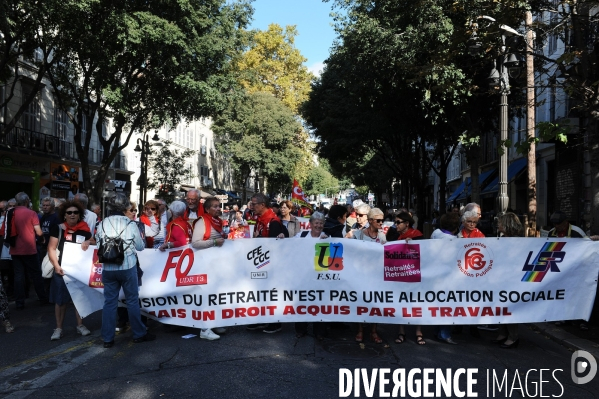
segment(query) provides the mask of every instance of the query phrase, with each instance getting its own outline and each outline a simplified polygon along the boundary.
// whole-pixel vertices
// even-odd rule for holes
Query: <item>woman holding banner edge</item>
[[[369,226],[363,229],[355,231],[352,236],[355,239],[371,242],[376,242],[382,245],[386,244],[386,238],[381,227],[384,221],[384,213],[378,208],[373,208],[367,213]],[[384,341],[377,335],[377,324],[372,322],[371,326],[370,339],[375,343],[379,344]],[[358,332],[355,338],[356,342],[363,342],[363,323],[358,323]]]

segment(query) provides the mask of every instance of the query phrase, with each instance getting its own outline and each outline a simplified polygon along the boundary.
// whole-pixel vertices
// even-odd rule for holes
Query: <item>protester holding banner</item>
[[[353,238],[353,231],[357,230],[361,230],[369,226],[368,221],[368,214],[371,209],[370,205],[364,203],[360,200],[356,201],[360,201],[359,205],[355,207],[356,222],[352,225],[350,231],[346,234],[345,238]]]
[[[387,241],[406,240],[418,240],[424,238],[422,233],[418,230],[411,227],[414,223],[413,217],[407,212],[401,212],[395,216],[395,228],[389,228],[386,235]]]
[[[384,244],[386,243],[386,238],[382,230],[382,225],[384,221],[384,213],[378,208],[372,208],[367,215],[369,226],[363,229],[355,231],[353,235],[353,239]],[[377,334],[377,323],[372,323],[371,325],[370,340],[378,344],[382,343],[383,341]],[[363,323],[358,323],[358,332],[355,338],[357,342],[363,342]]]
[[[289,232],[289,237],[294,237],[301,230],[299,221],[296,217],[291,214],[293,208],[293,204],[290,200],[285,200],[280,203],[280,207],[281,221],[286,228]]]
[[[191,243],[193,248],[202,250],[214,247],[222,247],[227,236],[223,230],[223,221],[219,218],[222,214],[220,200],[214,197],[208,197],[203,204],[204,210],[204,215],[196,220],[193,231],[192,241]],[[217,334],[222,334],[226,332],[225,328],[219,327],[214,329],[206,328],[200,329],[200,338],[208,340],[216,340],[221,337]]]
[[[119,292],[122,287],[125,296],[131,328],[133,332],[133,342],[138,343],[155,340],[156,336],[147,332],[146,328],[141,319],[138,288],[137,251],[143,251],[145,245],[138,228],[124,213],[131,205],[129,200],[123,193],[116,193],[109,201],[111,215],[103,220],[98,228],[97,239],[100,246],[108,240],[107,239],[120,237],[126,244],[124,251],[124,259],[122,264],[103,262],[102,279],[104,287],[104,303],[102,317],[102,337],[104,341],[104,348],[111,348],[114,344],[117,311]],[[182,203],[181,215],[185,209],[185,204]]]
[[[145,226],[146,248],[152,248],[159,247],[164,241],[164,235],[161,236],[160,216],[158,212],[159,204],[153,200],[148,200],[144,206],[142,215],[140,215],[139,220]]]
[[[186,212],[186,205],[181,201],[175,201],[171,204],[170,208],[172,215],[172,220],[167,224],[165,242],[158,248],[161,252],[167,249],[183,246],[189,244],[191,241],[193,230],[192,226],[188,222],[185,214]],[[202,209],[202,216],[204,213]]]
[[[460,225],[460,217],[458,212],[450,212],[442,215],[440,219],[440,228],[433,231],[430,239],[445,239],[449,240],[457,238],[455,234],[457,233]],[[449,344],[458,345],[451,337],[452,325],[445,325],[440,327],[437,337],[440,340]]]
[[[83,219],[84,209],[80,202],[76,201],[67,201],[60,206],[58,214],[59,220],[64,220],[63,224],[50,226],[50,236],[48,246],[48,257],[54,268],[50,290],[49,301],[55,304],[55,310],[56,328],[51,336],[51,340],[59,340],[63,335],[63,323],[67,306],[72,300],[63,277],[65,273],[61,267],[62,259],[62,255],[64,251],[64,243],[69,242],[81,244],[81,248],[86,251],[89,246],[92,234],[88,225]],[[75,313],[77,324],[77,332],[83,336],[89,335],[90,331],[84,326],[81,318],[76,308]],[[60,250],[60,256],[56,253]]]
[[[519,219],[518,216],[511,212],[507,212],[498,218],[498,229],[502,236],[503,237],[524,237],[524,228]],[[492,342],[499,344],[501,348],[508,349],[517,348],[519,342],[518,331],[518,324],[505,324],[503,323],[499,325],[498,337]]]
[[[284,234],[287,232],[280,220],[268,206],[268,199],[263,193],[256,193],[251,198],[250,205],[258,218],[254,234],[254,238],[278,238],[282,233],[284,237],[290,237]],[[282,328],[282,323],[271,323],[266,326],[262,324],[251,324],[247,326],[247,330],[256,330],[264,327],[263,332],[268,333],[274,333],[279,332]]]

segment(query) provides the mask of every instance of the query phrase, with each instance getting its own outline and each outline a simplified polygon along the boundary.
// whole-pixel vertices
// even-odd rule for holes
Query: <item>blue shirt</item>
[[[136,223],[125,216],[114,215],[103,219],[98,227],[96,235],[96,239],[99,243],[103,237],[110,237],[115,238],[119,236],[124,240],[125,257],[122,265],[103,263],[103,270],[110,271],[127,270],[136,266],[137,262],[137,257],[136,252],[141,251],[145,248],[145,244]]]

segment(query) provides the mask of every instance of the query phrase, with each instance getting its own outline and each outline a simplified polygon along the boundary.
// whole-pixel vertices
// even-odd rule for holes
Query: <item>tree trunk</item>
[[[530,145],[528,152],[528,217],[527,236],[536,236],[536,214],[537,210],[536,181],[536,146],[534,141],[535,135],[535,86],[534,63],[533,53],[530,49],[534,48],[534,33],[532,27],[533,20],[531,12],[526,12],[526,23],[527,29],[526,40],[528,44],[528,49],[526,57],[527,89],[527,120],[526,125],[527,131],[527,135]]]
[[[469,156],[471,171],[471,201],[480,205],[480,185],[479,176],[480,154],[480,147],[474,144],[469,148],[470,156]]]

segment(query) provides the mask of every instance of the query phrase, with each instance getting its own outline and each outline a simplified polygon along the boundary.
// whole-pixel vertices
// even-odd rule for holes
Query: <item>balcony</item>
[[[71,143],[54,136],[28,130],[18,127],[14,127],[10,132],[3,136],[0,136],[0,146],[10,147],[12,149],[21,149],[31,151],[32,155],[42,156],[52,156],[58,158],[79,161],[75,146]],[[103,150],[90,149],[88,158],[91,165],[100,165],[102,161]],[[113,161],[110,166],[112,168],[126,170],[126,160],[124,156],[119,154]]]
[[[14,127],[10,132],[5,135],[0,137],[0,144],[12,148],[32,151],[41,155],[49,155],[69,159],[78,159],[73,157],[73,148],[72,144],[64,140],[60,140],[58,137],[41,133],[23,129],[19,127]]]

